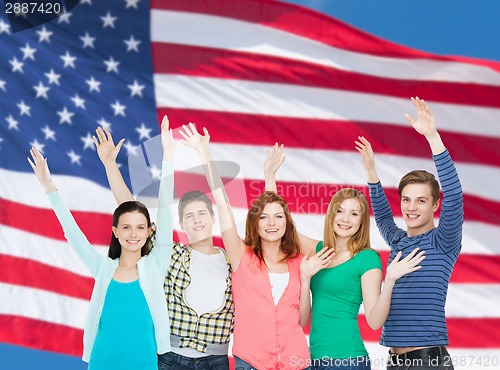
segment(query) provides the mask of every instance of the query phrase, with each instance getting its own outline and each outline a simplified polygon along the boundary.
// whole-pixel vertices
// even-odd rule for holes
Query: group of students
[[[180,228],[188,235],[189,246],[173,242],[173,218],[169,209],[173,202],[174,170],[174,139],[166,116],[162,123],[163,160],[156,229],[152,224],[146,207],[135,200],[123,180],[115,160],[124,140],[115,145],[109,131],[98,128],[94,140],[99,157],[104,164],[111,189],[119,206],[113,214],[112,236],[108,256],[102,256],[91,246],[62,201],[51,178],[46,159],[34,147],[28,160],[48,196],[69,243],[94,276],[95,282],[84,332],[83,360],[89,363],[89,370],[229,369],[228,353],[230,339],[233,334],[232,354],[236,362],[236,370],[259,369],[370,369],[370,359],[361,337],[357,319],[361,303],[368,324],[373,330],[383,326],[381,344],[390,348],[387,366],[391,370],[414,369],[454,369],[446,347],[448,340],[444,309],[449,280],[460,250],[463,219],[463,197],[456,169],[437,131],[433,114],[422,99],[412,98],[418,117],[416,121],[406,115],[414,129],[427,138],[444,193],[441,201],[438,181],[425,170],[412,171],[402,178],[398,188],[406,231],[397,226],[375,169],[373,149],[367,139],[359,137],[355,144],[361,155],[369,186],[371,204],[378,229],[391,250],[384,283],[382,288],[382,265],[379,255],[370,245],[369,205],[363,194],[352,188],[341,189],[331,199],[325,218],[323,241],[314,240],[297,232],[286,201],[278,194],[275,175],[285,159],[282,147],[273,146],[264,162],[266,189],[252,204],[247,214],[244,239],[239,236],[228,196],[210,154],[208,130],[201,135],[192,124],[183,126],[180,132],[185,144],[198,153],[217,208],[224,249],[214,246],[212,235],[215,218],[212,202],[202,191],[191,191],[181,196],[178,207]],[[311,317],[309,345],[303,330]],[[434,223],[434,214],[442,203],[438,227]]]

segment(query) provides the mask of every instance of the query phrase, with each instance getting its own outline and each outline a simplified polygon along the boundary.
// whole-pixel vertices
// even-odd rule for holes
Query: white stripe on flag
[[[0,314],[20,316],[32,319],[83,329],[86,315],[88,310],[89,301],[81,299],[68,297],[58,294],[42,290],[2,283],[0,283]]]
[[[301,118],[348,120],[374,122],[409,127],[409,123],[404,119],[403,113],[413,113],[413,108],[407,99],[379,95],[297,85],[202,77],[167,74],[154,74],[156,100],[159,107],[192,109]],[[500,137],[498,126],[500,115],[500,109],[434,102],[428,101],[439,124],[439,130],[471,134]]]
[[[223,17],[195,13],[159,10],[151,10],[151,38],[153,42],[163,42],[249,52],[258,54],[276,56],[372,75],[394,79],[408,79],[438,81],[472,82],[490,85],[500,85],[500,75],[489,68],[465,63],[437,61],[421,59],[389,58],[339,49],[310,39],[259,24]],[[234,34],[233,30],[237,30],[237,37],[227,37]]]

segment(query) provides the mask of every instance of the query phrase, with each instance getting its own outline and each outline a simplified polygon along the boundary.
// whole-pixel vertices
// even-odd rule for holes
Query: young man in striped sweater
[[[406,225],[406,231],[396,226],[390,206],[375,169],[374,156],[370,143],[362,136],[356,143],[356,148],[361,154],[368,181],[372,206],[377,226],[382,236],[391,249],[389,264],[399,251],[403,251],[403,257],[417,247],[425,252],[426,258],[421,264],[422,268],[399,279],[394,286],[389,315],[383,327],[380,344],[390,347],[387,369],[393,370],[424,369],[453,369],[452,359],[447,351],[448,337],[445,315],[445,305],[449,281],[462,244],[463,206],[462,188],[454,164],[437,131],[433,114],[425,102],[418,98],[411,98],[419,116],[415,122],[409,115],[404,115],[415,130],[426,138],[430,146],[443,191],[439,223],[436,228],[434,221],[434,214],[440,207],[439,184],[432,174],[423,170],[411,171],[402,178],[398,187],[401,203],[402,216]]]

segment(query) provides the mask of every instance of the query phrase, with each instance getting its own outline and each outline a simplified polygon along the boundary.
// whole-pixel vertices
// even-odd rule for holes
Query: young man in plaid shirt
[[[159,370],[176,369],[229,369],[228,358],[228,346],[233,328],[233,318],[234,310],[231,287],[230,265],[223,250],[213,245],[212,233],[215,217],[212,204],[209,198],[200,191],[190,191],[181,197],[178,208],[181,227],[189,237],[189,246],[184,246],[179,243],[174,244],[172,254],[170,267],[165,280],[165,289],[170,317],[172,351],[159,356]]]
[[[175,369],[180,370],[195,369],[218,370],[229,370],[228,347],[233,328],[234,309],[232,296],[231,267],[222,248],[213,246],[212,229],[215,223],[215,217],[212,204],[209,198],[200,191],[191,191],[181,197],[178,210],[181,229],[186,232],[190,243],[186,247],[180,243],[174,243],[171,255],[170,267],[166,273],[164,287],[169,311],[171,339],[171,351],[163,354],[159,354],[159,370]],[[105,167],[111,189],[118,204],[135,199],[124,182],[116,162],[116,158],[123,143],[123,139],[115,146],[109,130],[98,128],[96,132],[98,139],[94,138],[99,157]]]

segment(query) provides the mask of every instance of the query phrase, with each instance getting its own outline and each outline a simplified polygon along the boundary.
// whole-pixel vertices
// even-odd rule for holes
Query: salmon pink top
[[[246,247],[237,270],[232,273],[233,285],[233,294],[235,309],[235,317],[233,355],[238,357],[259,369],[290,369],[297,370],[306,368],[310,363],[310,356],[307,342],[302,328],[299,323],[300,275],[299,266],[303,255],[288,259],[289,281],[287,286],[277,305],[273,302],[272,290],[267,267],[258,258],[250,247]]]

